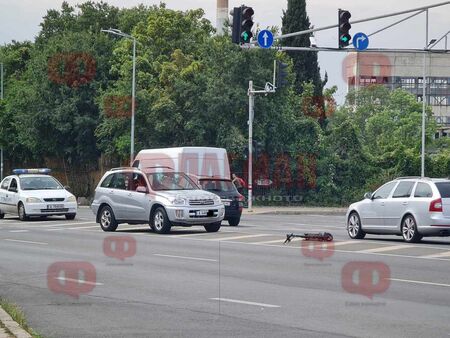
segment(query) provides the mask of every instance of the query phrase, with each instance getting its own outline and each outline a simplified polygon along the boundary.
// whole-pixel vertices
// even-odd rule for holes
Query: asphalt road
[[[121,225],[116,233],[102,233],[89,209],[80,209],[77,219],[71,222],[61,218],[23,222],[11,217],[0,220],[0,295],[20,305],[24,311],[31,326],[46,337],[317,337],[450,337],[450,240],[437,238],[426,240],[419,244],[405,244],[399,237],[369,236],[364,240],[352,241],[346,236],[343,216],[305,215],[246,215],[239,227],[224,226],[218,234],[206,233],[202,227],[178,228],[170,235],[156,235],[146,226]],[[321,247],[299,240],[283,245],[286,232],[329,231],[336,237],[332,245]]]

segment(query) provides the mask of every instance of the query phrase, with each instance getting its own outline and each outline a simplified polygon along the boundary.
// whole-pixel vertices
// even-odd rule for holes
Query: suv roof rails
[[[414,179],[425,179],[429,180],[430,179],[429,177],[413,176],[407,176],[403,177],[399,177],[394,180],[399,180]]]
[[[114,168],[111,168],[110,171],[124,170],[126,169],[137,170],[135,169],[139,170],[138,168],[134,167],[118,167]]]
[[[162,168],[169,169],[173,170],[173,168],[168,166],[151,166],[149,167],[145,167],[142,169],[155,169]]]

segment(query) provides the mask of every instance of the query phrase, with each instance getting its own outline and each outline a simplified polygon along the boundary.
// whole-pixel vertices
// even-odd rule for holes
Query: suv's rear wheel
[[[408,215],[403,219],[401,228],[402,232],[402,235],[405,241],[411,243],[417,242],[421,240],[423,236],[418,233],[416,221],[412,215]]]
[[[352,212],[349,216],[347,224],[347,231],[350,238],[355,239],[363,239],[366,235],[364,231],[362,230],[360,218],[357,212]]]
[[[25,221],[29,219],[29,218],[25,211],[25,208],[22,202],[20,202],[18,208],[18,214],[19,218],[21,221]]]
[[[208,232],[216,232],[220,229],[221,225],[221,222],[215,222],[217,223],[208,224],[204,226],[205,230]]]
[[[116,230],[118,226],[118,224],[115,218],[114,214],[112,210],[109,206],[105,206],[100,210],[99,221],[100,225],[103,231],[108,232],[112,232]]]
[[[0,219],[3,219],[5,215],[4,213],[0,213]]]
[[[171,228],[171,224],[169,220],[166,212],[164,208],[160,207],[158,207],[153,214],[153,216],[151,222],[151,228],[156,232],[160,234],[165,234],[170,232]]]

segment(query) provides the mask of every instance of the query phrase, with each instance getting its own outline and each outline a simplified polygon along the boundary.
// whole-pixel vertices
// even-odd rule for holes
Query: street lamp
[[[134,159],[134,145],[135,123],[135,97],[136,75],[136,38],[117,29],[110,28],[106,30],[102,29],[101,31],[107,33],[120,36],[126,38],[133,40],[133,64],[132,87],[132,106],[131,127],[131,138],[130,161],[130,166]]]
[[[0,63],[0,100],[3,100],[4,96],[4,87],[3,82],[4,80],[3,63]],[[3,162],[3,147],[1,147],[0,150],[0,180],[3,180],[4,167]]]

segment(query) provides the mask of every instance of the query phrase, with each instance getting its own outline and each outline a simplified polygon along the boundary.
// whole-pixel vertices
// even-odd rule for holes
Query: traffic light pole
[[[253,81],[250,80],[249,83],[248,93],[249,99],[249,114],[248,123],[249,127],[248,146],[249,155],[248,156],[248,211],[252,212],[253,192],[253,137],[253,130],[254,110],[255,94],[262,94],[266,95],[270,93],[275,93],[276,89],[274,84],[268,83],[267,82],[264,90],[254,90]],[[275,69],[274,72],[275,75]]]

